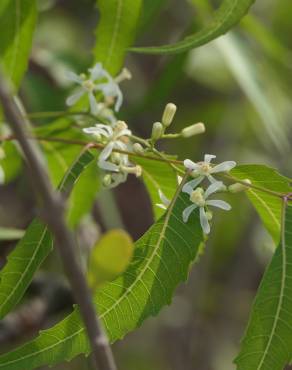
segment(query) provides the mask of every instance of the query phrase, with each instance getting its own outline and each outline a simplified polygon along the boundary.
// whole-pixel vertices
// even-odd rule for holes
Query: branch
[[[103,331],[102,326],[96,314],[90,291],[83,273],[78,263],[75,253],[77,249],[73,234],[68,228],[65,221],[64,212],[64,203],[59,193],[53,190],[47,171],[43,165],[41,153],[35,143],[29,140],[27,136],[31,136],[29,130],[26,126],[18,106],[13,99],[10,87],[2,74],[0,72],[0,100],[2,103],[5,115],[12,128],[17,139],[24,153],[32,175],[36,193],[41,201],[41,214],[55,238],[58,249],[75,298],[79,306],[92,349],[96,365],[102,370],[116,370],[116,366],[113,357],[107,338]]]

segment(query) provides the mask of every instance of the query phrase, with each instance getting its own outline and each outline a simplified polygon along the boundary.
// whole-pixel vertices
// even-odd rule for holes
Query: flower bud
[[[251,184],[251,181],[249,179],[245,179],[243,180],[242,181],[247,184],[245,185],[242,183],[235,183],[229,186],[228,189],[231,193],[236,193],[244,191],[248,189],[249,187],[247,186]]]
[[[153,124],[151,138],[154,140],[158,140],[163,134],[164,130],[163,126],[160,122],[156,122]]]
[[[172,122],[177,109],[176,105],[172,103],[168,103],[165,107],[162,118],[162,124],[166,127],[168,127]]]
[[[205,125],[202,123],[198,123],[191,125],[183,129],[181,132],[182,137],[187,138],[191,137],[192,136],[200,134],[205,132]]]
[[[106,174],[103,178],[102,183],[104,187],[109,187],[111,185],[112,179],[110,174]]]
[[[144,153],[144,149],[140,143],[134,143],[133,146],[133,151],[138,154],[142,154]]]
[[[121,154],[117,152],[112,152],[111,157],[111,161],[116,164],[119,164],[121,160]]]

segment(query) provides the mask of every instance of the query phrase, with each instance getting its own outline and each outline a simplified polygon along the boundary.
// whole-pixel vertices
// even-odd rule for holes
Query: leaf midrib
[[[141,277],[147,269],[149,265],[153,260],[156,255],[163,237],[165,236],[165,232],[168,225],[172,210],[184,184],[188,175],[185,175],[180,184],[175,194],[167,211],[162,230],[155,249],[154,249],[151,257],[149,257],[148,261],[145,267],[138,276],[131,286],[126,289],[124,293],[119,299],[118,301],[102,314],[100,316],[101,319],[113,309],[114,309],[119,302],[126,296],[128,292],[132,290],[134,285],[139,281]],[[71,335],[66,337],[66,338],[55,343],[36,352],[31,353],[13,360],[0,364],[0,368],[1,367],[14,363],[21,361],[27,358],[36,356],[55,347],[56,347],[65,342],[82,333],[85,329],[82,327]]]
[[[105,65],[107,65],[112,55],[115,43],[117,38],[119,26],[121,18],[123,5],[123,0],[118,0],[117,10],[116,15],[114,26],[113,34],[112,35],[111,42],[109,47],[107,56],[106,60]]]
[[[279,297],[279,300],[275,317],[270,337],[269,338],[268,342],[264,351],[260,362],[256,370],[261,370],[264,363],[266,357],[269,352],[270,347],[272,343],[277,327],[278,322],[280,317],[280,314],[282,307],[284,296],[285,287],[286,281],[286,252],[285,229],[285,216],[286,206],[285,201],[283,201],[282,218],[282,233],[281,237],[282,259],[282,270],[281,285]]]
[[[32,264],[34,263],[34,258],[36,254],[37,254],[47,232],[47,227],[45,227],[40,239],[37,245],[37,247],[32,256],[29,263],[28,264],[21,274],[19,279],[16,285],[14,286],[9,295],[7,295],[5,300],[0,305],[0,312],[10,298],[11,297],[22,282],[23,277],[25,276],[31,265]],[[0,313],[0,317],[2,316]],[[0,277],[1,279],[1,274]],[[1,286],[1,282],[0,284]]]

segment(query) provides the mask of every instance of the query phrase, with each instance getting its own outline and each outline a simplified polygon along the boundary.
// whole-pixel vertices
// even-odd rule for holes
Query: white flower
[[[183,190],[185,192],[190,192],[203,181],[205,177],[211,182],[209,183],[215,183],[217,180],[211,175],[221,172],[227,172],[236,166],[236,162],[232,161],[226,161],[212,167],[210,163],[212,159],[217,157],[215,155],[205,154],[204,161],[196,163],[188,159],[184,160],[184,165],[187,169],[192,171],[190,175],[196,178],[188,182],[184,185]]]
[[[120,109],[123,99],[122,93],[120,89],[118,84],[107,71],[103,68],[101,63],[97,63],[93,68],[89,69],[89,76],[83,75],[85,74],[78,75],[72,72],[67,72],[67,78],[72,81],[80,85],[81,87],[77,92],[67,98],[66,104],[70,106],[75,104],[84,94],[88,94],[91,112],[95,115],[99,113],[99,107],[95,97],[95,92],[99,91],[103,92],[104,98],[116,98],[115,109],[117,111]],[[103,82],[104,78],[107,81]],[[120,82],[119,76],[117,78]]]
[[[208,187],[206,191],[199,187],[195,191],[190,188],[182,190],[187,193],[188,193],[193,204],[185,208],[182,214],[183,220],[186,223],[188,220],[190,215],[195,209],[199,207],[200,219],[200,223],[204,233],[208,235],[210,231],[210,227],[208,218],[208,214],[206,210],[208,206],[211,206],[223,209],[224,210],[230,210],[231,206],[227,202],[220,200],[208,200],[209,196],[217,191],[222,187],[223,183],[218,181],[213,183]]]
[[[157,203],[156,206],[162,209],[166,210],[170,204],[170,201],[164,194],[161,190],[162,189],[158,189],[158,191],[159,197],[162,203]]]
[[[105,147],[99,155],[98,164],[100,168],[109,171],[119,172],[121,164],[127,167],[128,163],[128,155],[124,154],[120,155],[122,163],[116,164],[108,160],[110,157],[114,149],[127,150],[127,143],[128,137],[132,134],[125,122],[121,121],[117,121],[113,127],[103,124],[97,124],[93,127],[85,128],[82,130],[86,133],[96,136],[100,141],[107,143]]]

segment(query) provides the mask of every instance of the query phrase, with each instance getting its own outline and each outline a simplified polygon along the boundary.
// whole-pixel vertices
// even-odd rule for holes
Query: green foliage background
[[[278,192],[291,192],[291,96],[291,27],[292,1],[243,0],[207,1],[203,0],[175,1],[130,0],[34,1],[4,0],[0,6],[0,54],[4,69],[19,90],[28,112],[63,111],[70,87],[64,76],[65,70],[85,71],[93,62],[102,61],[113,75],[126,63],[134,78],[121,86],[126,100],[118,117],[127,121],[133,131],[142,136],[149,135],[153,122],[159,120],[165,104],[170,101],[177,103],[178,112],[171,130],[178,131],[191,123],[204,121],[207,133],[190,139],[162,142],[159,148],[184,158],[201,160],[206,152],[217,154],[218,161],[231,159],[243,164],[231,172],[235,179],[250,178],[254,185]],[[87,152],[79,159],[80,147],[44,142],[42,146],[53,183],[63,189],[69,197],[68,222],[80,238],[80,223],[88,235],[91,231],[90,213],[104,229],[123,224],[137,242],[135,257],[125,274],[94,295],[96,302],[112,342],[137,328],[113,346],[120,369],[171,369],[230,370],[237,367],[231,362],[240,351],[236,361],[240,370],[281,370],[291,359],[291,316],[289,296],[289,272],[291,239],[287,230],[286,244],[281,240],[282,204],[281,199],[254,189],[247,194],[257,212],[252,207],[245,196],[226,195],[234,210],[228,214],[216,213],[211,237],[203,254],[202,237],[196,215],[188,226],[177,220],[185,202],[182,196],[177,196],[168,215],[152,205],[158,202],[157,191],[158,185],[170,199],[175,193],[178,180],[169,166],[138,159],[137,163],[145,167],[143,178],[146,188],[132,179],[113,193],[113,207],[108,204],[110,226],[95,208],[91,214],[93,201],[106,195],[100,191],[100,180],[93,152]],[[24,292],[44,259],[40,272],[46,276],[54,275],[64,279],[54,253],[45,260],[51,249],[51,240],[42,224],[35,220],[8,260],[10,264],[0,272],[1,299],[5,299],[5,305],[0,305],[1,318],[18,304],[26,304],[31,297]],[[89,369],[91,361],[79,356],[69,364],[55,364],[89,350],[76,309],[62,322],[22,348],[0,357],[0,369],[29,369],[53,363],[56,369]],[[25,175],[23,158],[13,143],[4,143],[6,157],[0,160],[7,174],[5,186],[0,189],[0,207],[1,265],[5,263],[7,255],[28,224],[36,217],[36,204],[30,193],[30,179]],[[33,116],[32,121],[38,135],[74,139],[85,139],[71,117],[56,119]],[[70,304],[61,312],[55,312],[44,322],[3,343],[3,353],[37,335],[39,328],[50,326],[72,310]],[[40,235],[45,235],[45,243],[40,244],[39,254],[22,276],[21,257],[28,260],[35,249]],[[252,310],[251,305],[264,270],[277,245],[279,246],[265,275]],[[241,350],[239,342],[251,312],[251,318]],[[172,301],[172,305],[163,309],[159,316],[142,322]],[[287,226],[291,219],[291,206],[285,208]],[[268,317],[264,324],[259,324],[258,313]],[[189,280],[177,289],[173,300],[171,295],[179,282]],[[190,263],[200,257],[200,263],[190,270]],[[273,348],[283,348],[271,359]],[[266,297],[270,293],[273,297],[266,306]],[[259,352],[249,359],[249,352]],[[20,285],[17,277],[25,276]],[[217,38],[232,28],[225,37]],[[77,339],[68,341],[68,334]],[[155,219],[156,223],[146,232]]]

